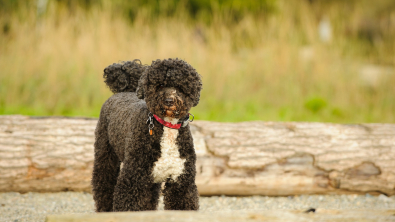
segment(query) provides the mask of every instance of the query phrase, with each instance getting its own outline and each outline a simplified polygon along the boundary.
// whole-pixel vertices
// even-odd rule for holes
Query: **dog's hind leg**
[[[107,128],[107,124],[104,116],[101,114],[95,133],[96,138],[94,146],[95,153],[94,156],[94,162],[92,178],[92,187],[93,197],[95,201],[96,212],[107,212],[112,211],[113,207],[113,197],[114,189],[120,169],[120,162],[114,150],[109,143],[108,136]]]

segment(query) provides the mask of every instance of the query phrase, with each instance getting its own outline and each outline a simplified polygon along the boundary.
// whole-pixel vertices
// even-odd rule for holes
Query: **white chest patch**
[[[163,126],[164,131],[161,140],[160,144],[161,150],[161,157],[154,164],[153,172],[152,173],[155,183],[165,182],[167,178],[172,178],[175,182],[180,174],[181,175],[184,169],[184,165],[185,159],[181,159],[176,141],[178,134],[178,129],[173,129]]]

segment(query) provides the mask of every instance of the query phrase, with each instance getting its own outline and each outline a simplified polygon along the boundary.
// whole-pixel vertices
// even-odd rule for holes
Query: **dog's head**
[[[157,60],[152,62],[151,66],[148,66],[140,78],[136,92],[139,99],[144,99],[150,112],[158,116],[163,119],[167,117],[178,119],[185,117],[191,108],[197,105],[199,102],[202,85],[201,77],[193,67],[183,60],[175,59],[166,59],[164,60]]]

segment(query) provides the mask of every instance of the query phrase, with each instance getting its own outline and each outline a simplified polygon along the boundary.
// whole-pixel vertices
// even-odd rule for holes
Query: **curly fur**
[[[157,209],[159,195],[161,188],[161,181],[154,179],[153,172],[155,167],[162,155],[163,145],[164,127],[154,120],[153,136],[149,135],[148,126],[146,121],[150,112],[157,115],[161,118],[171,118],[175,120],[182,118],[189,112],[190,108],[198,104],[202,87],[201,77],[192,66],[182,60],[176,59],[154,60],[150,66],[143,65],[137,60],[108,66],[104,71],[105,82],[115,94],[103,104],[95,133],[95,148],[94,167],[92,177],[92,189],[97,212],[110,211],[129,211],[152,210]],[[189,126],[179,129],[173,146],[177,148],[184,165],[179,175],[164,175],[165,187],[163,191],[165,210],[199,210],[198,192],[195,183],[196,169],[195,165],[196,157],[192,137]],[[122,161],[123,167],[119,169]]]
[[[140,60],[136,59],[136,60],[119,63],[115,63],[105,68],[103,76],[107,85],[113,93],[126,92],[135,92],[140,77],[144,70],[145,70],[146,66],[142,65]]]

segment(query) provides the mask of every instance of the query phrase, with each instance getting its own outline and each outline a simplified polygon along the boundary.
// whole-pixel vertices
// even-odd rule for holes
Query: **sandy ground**
[[[244,210],[269,210],[273,209],[280,210],[306,210],[310,208],[321,209],[365,209],[372,210],[395,209],[395,196],[389,197],[384,195],[374,196],[368,195],[307,195],[283,197],[269,197],[263,196],[241,197],[216,196],[212,197],[200,197],[200,212]],[[52,214],[77,213],[94,213],[94,202],[90,193],[76,192],[42,193],[30,193],[22,194],[10,192],[8,193],[0,193],[0,221],[44,221],[46,216]],[[158,210],[163,210],[162,197]]]

